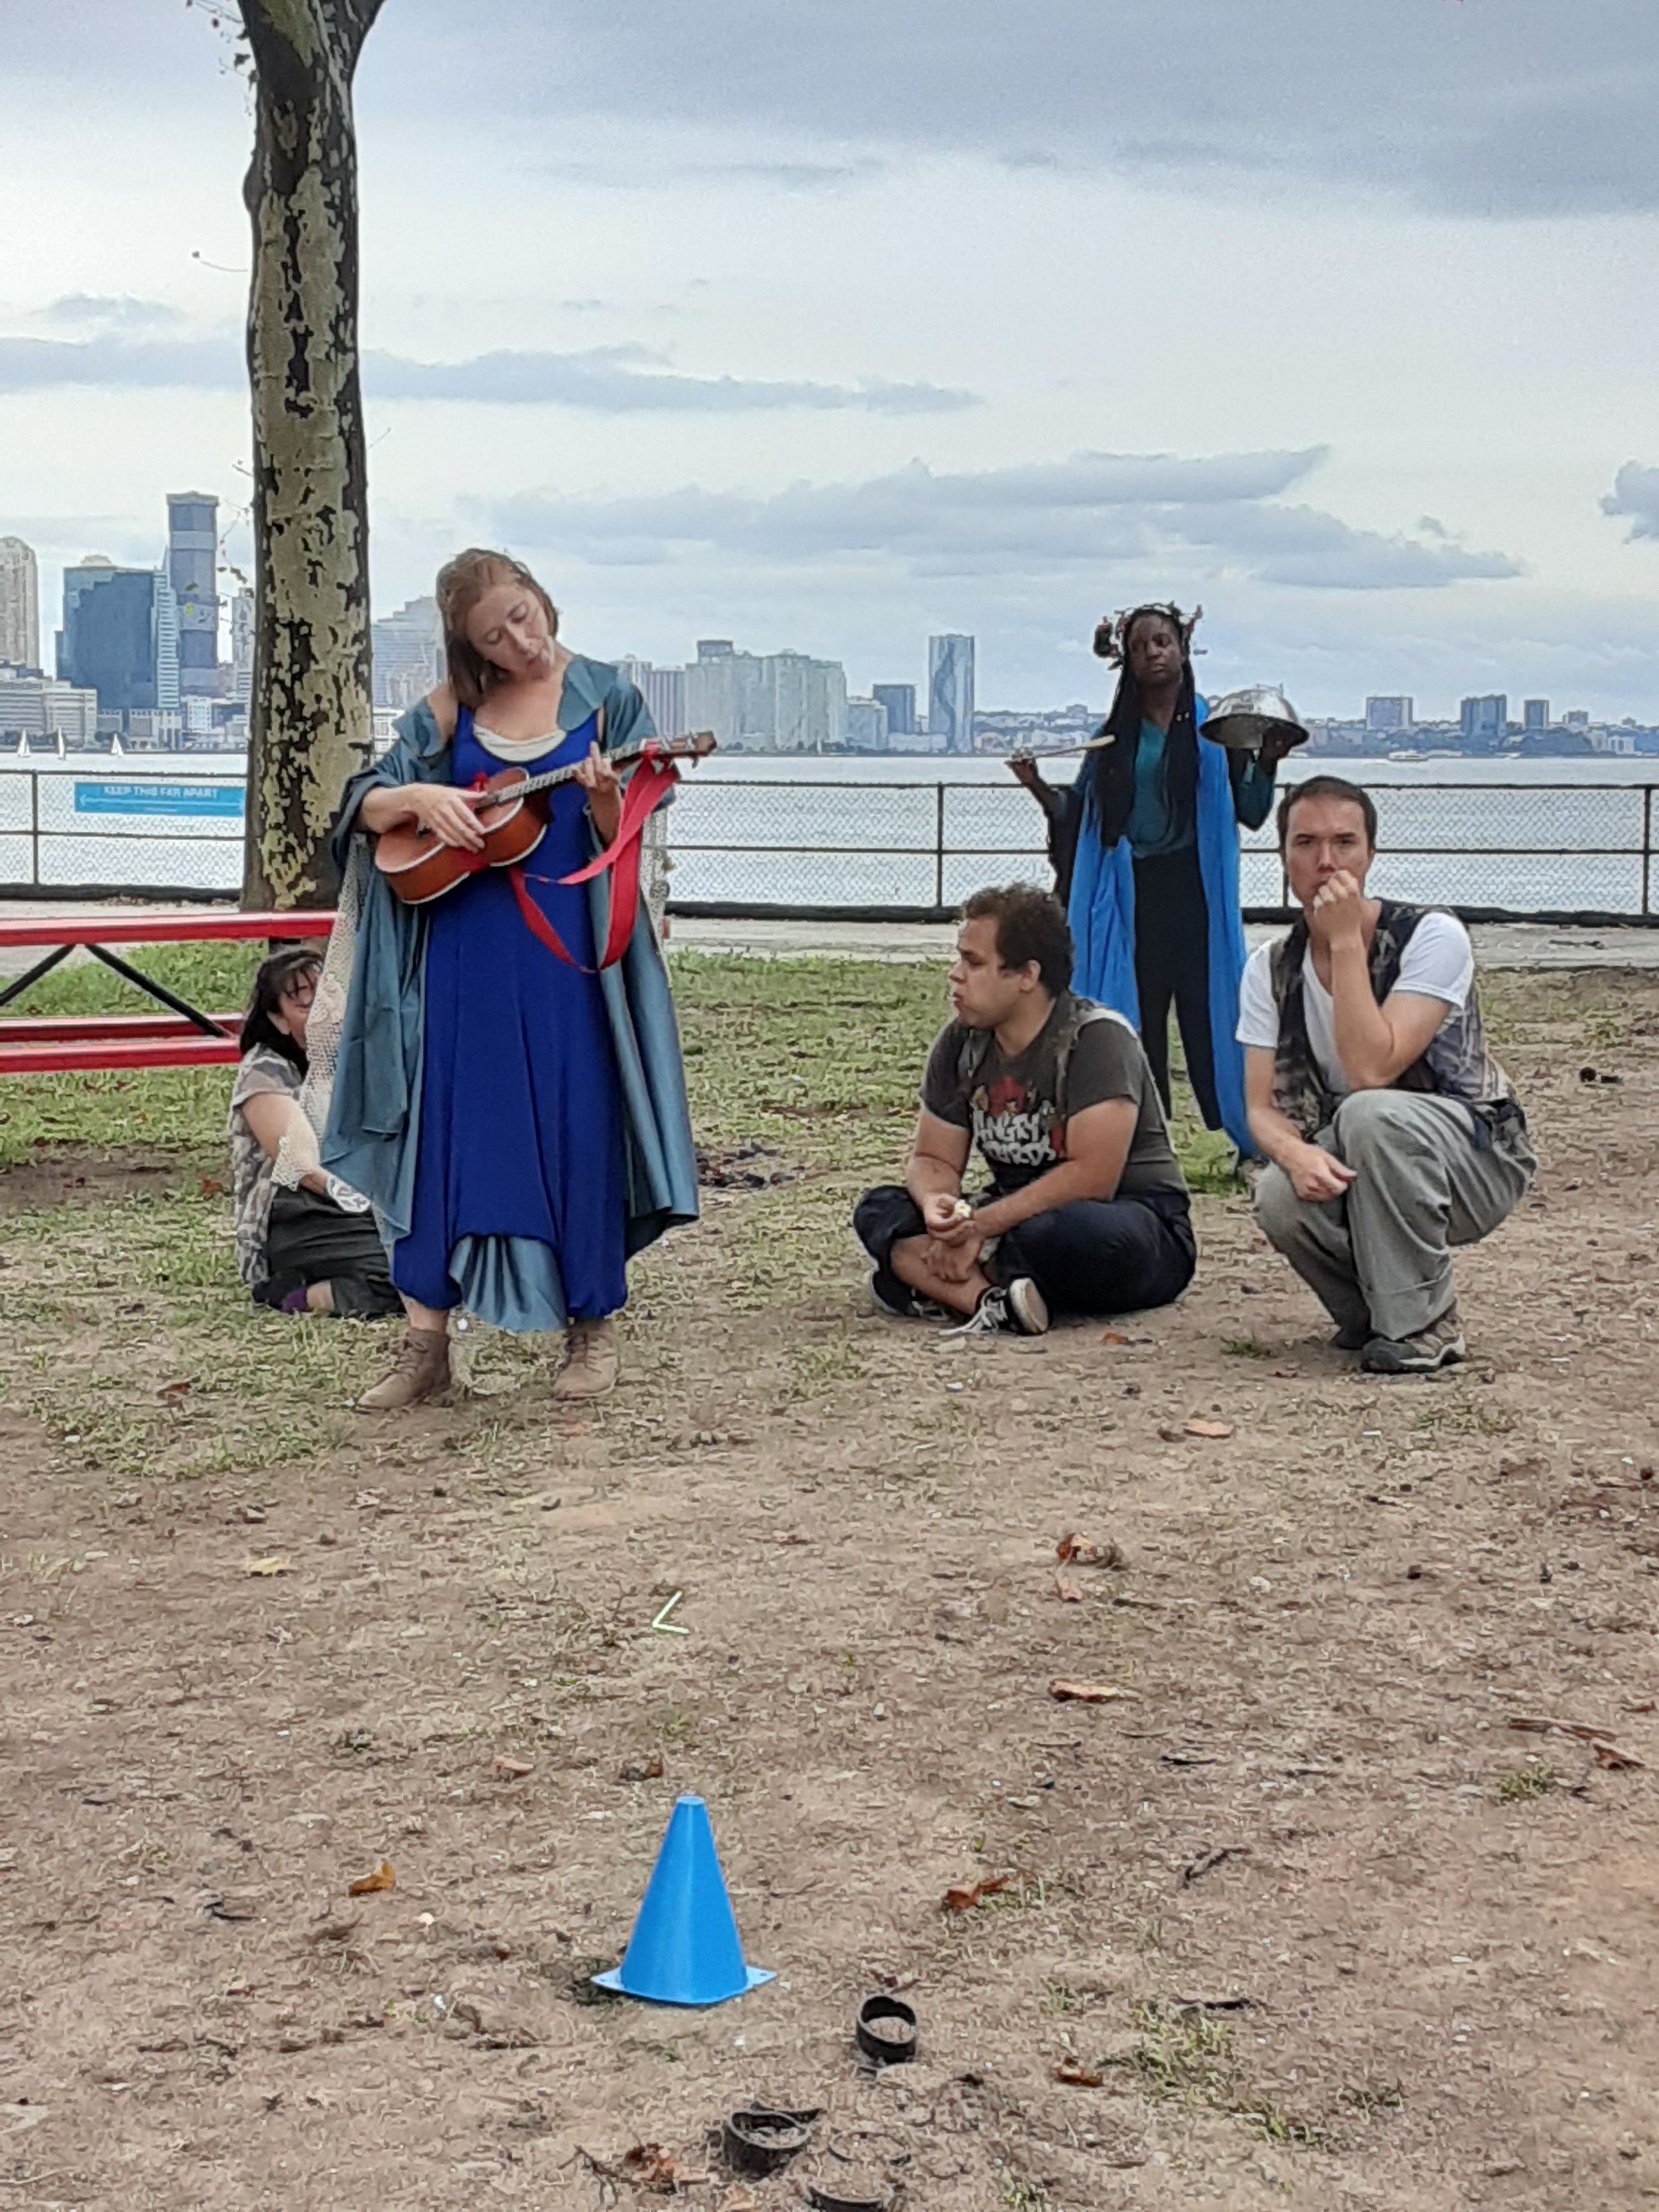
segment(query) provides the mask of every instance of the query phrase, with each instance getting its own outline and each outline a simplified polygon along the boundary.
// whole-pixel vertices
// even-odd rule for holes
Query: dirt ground
[[[659,2145],[695,2208],[799,2205],[804,2179],[869,2172],[906,2212],[1091,2207],[1617,2208],[1659,2197],[1659,1858],[1655,1221],[1659,1221],[1659,982],[1618,975],[1510,986],[1504,1048],[1545,1156],[1538,1191],[1497,1238],[1459,1261],[1472,1359],[1446,1380],[1379,1383],[1324,1348],[1317,1308],[1256,1238],[1243,1198],[1201,1197],[1200,1276],[1179,1310],[969,1351],[868,1315],[841,1221],[862,1162],[795,1174],[786,1157],[710,1190],[705,1220],[641,1270],[623,1389],[597,1413],[554,1409],[531,1355],[486,1343],[468,1396],[399,1421],[341,1411],[387,1340],[313,1323],[304,1376],[327,1416],[290,1435],[278,1393],[192,1356],[188,1267],[159,1295],[110,1270],[111,1222],[156,1217],[126,1160],[26,1165],[0,1199],[9,1373],[0,1439],[0,2206],[371,2212],[444,2202],[578,2208],[661,2202],[623,2163],[634,2146]],[[677,1793],[708,1799],[749,1959],[778,1978],[708,2013],[597,2001],[585,1977],[618,1957]],[[708,2133],[750,2096],[824,2109],[805,2160],[768,2182],[735,2183]],[[894,1987],[921,2015],[915,2065],[861,2073],[849,2031],[862,1997]],[[1055,1570],[1069,1531],[1121,1547],[1117,1567]],[[1008,1876],[972,1908],[942,1911],[946,1887]],[[1062,1677],[1119,1691],[1098,1705],[1054,1701]],[[347,1886],[387,1860],[396,1887],[351,1899]]]

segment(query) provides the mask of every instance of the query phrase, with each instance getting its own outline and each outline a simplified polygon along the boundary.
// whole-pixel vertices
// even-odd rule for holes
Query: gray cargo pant
[[[1449,1247],[1477,1242],[1499,1225],[1528,1188],[1537,1164],[1520,1125],[1510,1125],[1482,1147],[1474,1142],[1469,1110],[1448,1099],[1417,1092],[1375,1089],[1351,1094],[1313,1140],[1357,1171],[1343,1197],[1321,1203],[1302,1201],[1282,1169],[1270,1164],[1256,1183],[1254,1212],[1265,1234],[1313,1290],[1340,1328],[1366,1325],[1377,1335],[1399,1341],[1436,1322],[1454,1300]]]

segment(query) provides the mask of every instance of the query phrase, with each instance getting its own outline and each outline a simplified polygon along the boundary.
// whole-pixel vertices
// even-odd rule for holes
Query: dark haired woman
[[[369,1411],[404,1407],[436,1394],[450,1381],[447,1315],[457,1307],[507,1331],[567,1333],[557,1395],[588,1398],[612,1387],[618,1370],[613,1316],[626,1302],[626,1260],[673,1223],[696,1216],[696,1169],[674,1015],[660,949],[641,903],[625,952],[601,972],[595,946],[610,944],[608,873],[580,886],[562,882],[609,845],[619,830],[623,786],[610,754],[653,734],[642,698],[613,668],[571,653],[559,641],[557,610],[528,570],[505,555],[472,550],[447,564],[437,582],[450,680],[401,720],[398,741],[382,760],[348,784],[334,835],[343,873],[354,838],[415,821],[463,852],[482,848],[477,817],[459,794],[509,763],[535,773],[568,766],[574,780],[547,793],[549,826],[522,869],[485,868],[427,908],[401,904],[379,872],[368,873],[322,1158],[374,1202],[410,1326],[395,1369],[359,1401]]]
[[[1166,1111],[1170,1109],[1169,1017],[1174,1002],[1189,1077],[1206,1127],[1224,1129],[1243,1154],[1255,1152],[1245,1110],[1242,1050],[1233,1040],[1245,951],[1239,901],[1237,823],[1257,829],[1272,808],[1275,770],[1288,745],[1271,736],[1259,754],[1226,750],[1198,739],[1208,708],[1195,691],[1189,646],[1198,615],[1154,604],[1103,621],[1095,634],[1095,653],[1122,668],[1103,732],[1114,741],[1091,754],[1069,790],[1048,787],[1030,756],[1015,756],[1010,767],[1045,808],[1051,857],[1077,947],[1074,990],[1135,1020]]]
[[[257,1303],[292,1315],[307,1311],[376,1319],[400,1310],[384,1249],[366,1200],[319,1166],[313,1133],[298,1101],[307,1069],[307,1025],[321,962],[314,951],[292,949],[272,956],[260,965],[240,1036],[242,1050],[228,1116],[238,1273]]]

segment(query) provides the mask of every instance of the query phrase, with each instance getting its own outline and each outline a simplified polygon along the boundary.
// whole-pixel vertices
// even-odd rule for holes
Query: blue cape
[[[358,940],[321,1153],[324,1164],[374,1201],[388,1246],[409,1232],[418,1138],[424,1008],[425,915],[396,898],[386,878],[371,869],[359,922]],[[696,1168],[674,1010],[662,954],[641,899],[638,922],[623,958],[600,977],[623,1093],[629,1254],[640,1250],[674,1223],[695,1220],[698,1211]],[[398,740],[380,761],[348,782],[333,832],[334,852],[343,874],[362,799],[375,786],[448,780],[449,744],[424,702],[400,719]],[[611,750],[652,734],[649,715],[637,690],[609,666],[577,657],[568,667],[559,720],[573,729],[601,705],[605,709],[605,744]],[[489,1285],[482,1317],[509,1328],[549,1326],[510,1264]],[[607,871],[588,884],[596,944],[607,941],[611,878]]]
[[[1234,798],[1226,754],[1219,745],[1199,742],[1195,841],[1207,912],[1208,1004],[1217,1095],[1225,1132],[1244,1158],[1255,1152],[1245,1109],[1243,1051],[1236,1040],[1240,985],[1247,956],[1239,896],[1239,842]],[[1127,836],[1105,847],[1091,792],[1086,797],[1067,915],[1076,948],[1073,991],[1114,1010],[1140,1026],[1135,964],[1135,901],[1133,854]],[[1207,703],[1195,702],[1195,719],[1200,728],[1208,714]]]

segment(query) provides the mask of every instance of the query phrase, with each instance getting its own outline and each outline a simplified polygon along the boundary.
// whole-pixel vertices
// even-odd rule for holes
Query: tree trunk
[[[254,236],[246,344],[252,398],[255,625],[243,904],[281,908],[331,902],[336,887],[325,847],[328,826],[346,776],[369,759],[372,742],[366,460],[359,372],[356,157],[350,86],[362,46],[384,0],[241,0],[258,101],[254,149],[245,191]]]

